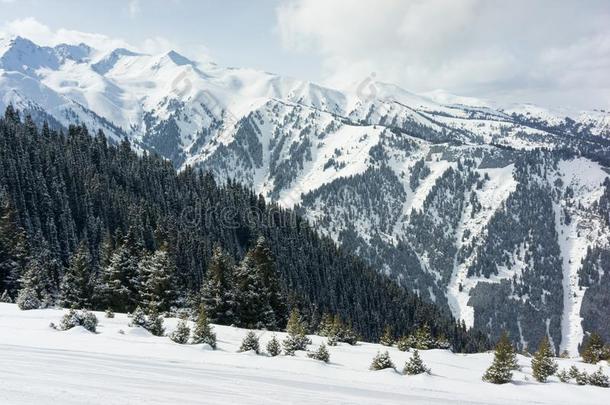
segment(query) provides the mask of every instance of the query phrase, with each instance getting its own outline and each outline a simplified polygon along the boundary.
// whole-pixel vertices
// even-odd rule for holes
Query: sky
[[[396,84],[410,91],[424,93],[436,90],[464,96],[481,98],[503,104],[530,102],[550,107],[610,109],[610,0],[511,0],[256,0],[193,1],[185,0],[107,0],[103,1],[45,0],[0,0],[0,36],[21,35],[43,45],[82,41],[99,48],[127,47],[136,50],[153,53],[172,49],[194,60],[215,62],[223,66],[248,67],[313,81],[336,88],[352,88],[368,78]]]

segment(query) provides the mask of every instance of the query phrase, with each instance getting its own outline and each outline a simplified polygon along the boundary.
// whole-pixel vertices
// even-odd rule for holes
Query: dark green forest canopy
[[[35,258],[44,264],[43,269],[49,295],[56,298],[62,277],[80,243],[88,246],[92,262],[91,273],[99,271],[104,244],[116,245],[126,234],[134,234],[141,248],[151,252],[165,245],[176,268],[176,282],[185,304],[190,295],[197,294],[204,278],[214,245],[220,244],[235,261],[240,261],[259,236],[264,236],[274,256],[282,287],[289,297],[289,305],[298,306],[314,325],[324,311],[337,314],[349,321],[366,340],[377,339],[386,324],[393,325],[397,334],[409,333],[420,325],[429,324],[434,334],[446,336],[456,351],[475,351],[488,347],[487,339],[481,334],[470,330],[434,305],[403,289],[336,245],[331,239],[319,236],[306,221],[292,211],[267,202],[246,187],[231,181],[221,185],[210,175],[188,168],[178,173],[170,162],[150,153],[136,154],[128,141],[113,146],[102,133],[91,135],[84,126],[71,126],[66,134],[50,130],[46,125],[39,129],[28,117],[21,119],[18,112],[9,107],[0,122],[0,208],[3,221],[0,227],[0,291],[8,290],[13,297],[19,287],[19,275],[28,260]],[[28,258],[18,254],[14,236],[23,232]]]

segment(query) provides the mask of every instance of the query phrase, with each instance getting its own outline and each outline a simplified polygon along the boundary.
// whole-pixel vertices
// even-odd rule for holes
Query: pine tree
[[[113,309],[107,309],[105,312],[105,317],[111,319],[115,317],[115,315],[113,311],[111,310]]]
[[[286,308],[285,299],[279,284],[279,277],[275,269],[274,258],[266,244],[265,239],[261,237],[253,248],[248,251],[237,271],[237,288],[236,297],[239,322],[240,326],[251,328],[274,330],[284,323],[286,318]]]
[[[408,351],[410,348],[415,347],[415,340],[412,335],[405,335],[400,338],[397,342],[397,346],[398,350],[403,351]]]
[[[23,275],[20,280],[21,288],[18,293],[16,300],[18,307],[23,310],[37,309],[43,306],[43,300],[39,291],[40,291],[42,282],[38,276],[43,273],[41,266],[38,260],[34,259],[29,262]]]
[[[317,350],[308,352],[307,356],[310,358],[322,361],[326,363],[330,362],[330,355],[325,345],[321,344],[318,348]]]
[[[73,255],[68,268],[63,277],[60,288],[62,305],[67,308],[89,308],[91,303],[90,300],[92,294],[89,276],[91,271],[90,268],[90,258],[87,246],[82,242],[78,249]]]
[[[610,384],[608,376],[605,375],[601,366],[600,366],[597,371],[588,376],[588,383],[591,385],[595,386],[608,388]]]
[[[570,380],[570,374],[567,370],[563,369],[559,371],[556,374],[560,381],[564,383],[568,383]]]
[[[394,343],[394,338],[393,334],[392,329],[389,325],[386,325],[385,329],[384,327],[384,332],[379,342],[381,345],[391,347]]]
[[[297,350],[306,350],[307,346],[311,341],[306,335],[306,327],[300,316],[298,309],[294,308],[291,312],[287,325],[288,336],[283,340],[284,351],[286,355],[293,356]]]
[[[27,261],[27,240],[25,232],[18,224],[16,216],[16,212],[11,206],[7,195],[0,189],[0,288],[14,294],[17,290],[19,282]]]
[[[587,363],[595,364],[602,360],[604,356],[604,341],[598,333],[594,332],[589,337],[583,346],[582,352],[582,356],[583,360]]]
[[[431,349],[435,347],[435,342],[431,334],[429,324],[425,324],[416,330],[414,337],[415,339],[415,347],[420,350],[426,350]]]
[[[155,336],[163,336],[165,332],[163,319],[157,311],[154,308],[149,311],[147,324],[146,329],[150,332]]]
[[[257,354],[259,354],[259,339],[253,331],[249,331],[246,335],[242,341],[239,351],[240,352],[253,351]]]
[[[547,382],[548,377],[556,373],[558,368],[557,363],[553,359],[553,353],[547,336],[545,336],[541,342],[537,351],[532,359],[531,364],[534,378],[540,382]]]
[[[11,303],[13,302],[8,292],[8,290],[4,290],[4,291],[0,297],[0,303]]]
[[[134,236],[126,236],[122,245],[117,248],[112,255],[108,266],[103,269],[102,280],[102,284],[99,289],[105,303],[116,312],[124,312],[134,309],[138,301],[137,289],[139,289],[138,272],[138,266],[140,253],[137,248]]]
[[[378,352],[371,363],[370,370],[381,370],[390,368],[395,370],[395,366],[391,360],[388,350],[383,352]]]
[[[273,357],[278,356],[281,352],[281,346],[279,341],[275,335],[274,334],[267,344],[266,348],[269,355]]]
[[[234,284],[235,272],[233,262],[218,244],[214,249],[213,254],[207,269],[206,278],[201,290],[201,300],[212,322],[223,325],[232,325],[235,321],[236,304],[235,297]]]
[[[140,292],[141,298],[141,302],[148,308],[154,307],[157,312],[162,312],[169,311],[173,303],[176,296],[176,289],[173,281],[174,279],[175,267],[169,257],[166,245],[153,253],[154,254],[144,255],[138,264],[139,279],[141,284]]]
[[[216,350],[217,341],[216,343],[216,335],[213,331],[212,327],[209,323],[208,319],[205,304],[200,304],[199,312],[193,336],[193,343],[198,344],[207,344]]]
[[[142,308],[138,306],[130,316],[131,320],[130,321],[129,326],[134,327],[142,327],[146,328],[147,326],[147,321],[145,313],[142,309]],[[111,309],[108,311],[112,311]]]
[[[326,337],[330,337],[332,333],[333,325],[333,316],[328,313],[324,313],[319,324],[317,333],[321,336]]]
[[[416,349],[411,357],[405,364],[403,371],[406,374],[411,375],[415,375],[425,373],[430,374],[430,369],[425,366],[419,354],[419,351]]]
[[[170,334],[170,339],[175,342],[179,344],[187,344],[189,340],[190,336],[190,329],[184,319],[183,319],[178,322],[176,329]]]
[[[514,349],[508,338],[507,334],[504,331],[495,349],[494,361],[483,376],[483,380],[489,382],[496,384],[502,384],[510,382],[512,378],[512,371],[517,367],[516,356]]]

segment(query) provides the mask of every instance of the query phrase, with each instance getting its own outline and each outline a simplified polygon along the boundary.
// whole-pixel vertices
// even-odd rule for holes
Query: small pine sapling
[[[322,361],[326,363],[328,363],[330,359],[330,355],[327,349],[325,344],[322,343],[317,350],[308,352],[307,356],[310,358]]]
[[[279,341],[275,335],[273,335],[271,339],[269,341],[266,346],[266,349],[269,355],[273,357],[278,356],[281,352],[281,346]]]
[[[394,338],[393,334],[392,329],[389,325],[386,325],[385,329],[384,327],[384,332],[380,339],[379,343],[384,346],[391,347],[394,343]]]
[[[370,370],[375,370],[375,371],[379,370],[388,369],[396,369],[387,350],[383,352],[378,352],[374,358],[370,366]]]
[[[105,317],[110,319],[115,317],[115,315],[112,309],[110,308],[108,308],[105,312]]]
[[[610,384],[608,376],[605,375],[601,366],[600,366],[598,370],[591,374],[588,378],[588,383],[591,385],[601,387],[608,388]]]
[[[206,310],[204,305],[201,305],[199,311],[193,336],[193,343],[198,344],[202,343],[207,344],[215,350],[217,345],[216,339],[216,335],[213,331],[212,327],[209,323]]]
[[[242,341],[239,351],[240,352],[253,351],[257,354],[259,354],[260,347],[259,346],[259,339],[253,331],[249,331],[246,335]]]
[[[516,356],[514,349],[508,338],[507,334],[503,333],[495,349],[494,359],[492,365],[488,368],[483,377],[484,381],[496,384],[501,384],[508,383],[512,378],[512,371],[517,367]]]
[[[183,319],[178,322],[176,329],[170,334],[170,339],[176,343],[181,344],[187,344],[189,340],[191,331],[189,327],[184,319]]]
[[[545,336],[541,342],[539,347],[532,359],[531,364],[534,378],[540,382],[547,382],[548,377],[556,373],[559,365],[553,360],[553,352],[549,342],[548,337]]]
[[[417,349],[415,349],[410,359],[406,362],[404,367],[403,372],[408,375],[416,375],[424,373],[430,374],[431,370],[427,367],[426,367],[421,358]]]

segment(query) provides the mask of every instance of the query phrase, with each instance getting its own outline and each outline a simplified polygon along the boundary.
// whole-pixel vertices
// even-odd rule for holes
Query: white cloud
[[[523,100],[555,105],[576,104],[587,107],[609,107],[610,101],[610,9],[605,1],[575,2],[564,0],[548,0],[532,2],[521,0],[507,2],[496,0],[378,0],[374,2],[339,0],[294,0],[277,7],[277,30],[285,47],[295,51],[317,53],[322,57],[326,83],[342,87],[361,80],[374,71],[379,80],[397,83],[407,89],[421,92],[441,88],[459,94],[496,98],[503,102]]]

